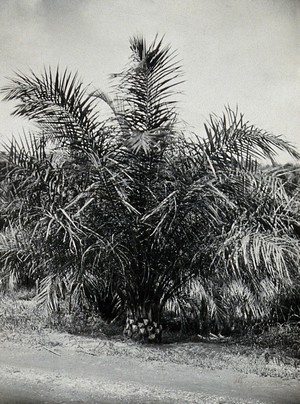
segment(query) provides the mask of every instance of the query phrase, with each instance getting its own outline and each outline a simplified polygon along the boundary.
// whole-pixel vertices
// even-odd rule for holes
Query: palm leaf
[[[167,139],[171,132],[176,119],[175,104],[174,96],[176,93],[173,89],[181,82],[179,79],[181,75],[180,67],[176,61],[174,53],[170,51],[170,46],[162,47],[162,40],[157,41],[157,36],[154,41],[148,46],[143,38],[134,37],[131,41],[132,62],[126,70],[117,76],[120,80],[119,89],[121,97],[124,101],[122,109],[118,111],[119,121],[122,125],[123,135],[128,141],[128,146],[136,153],[142,150],[147,153],[153,145]]]
[[[10,84],[0,90],[5,94],[4,99],[17,101],[14,110],[14,115],[25,117],[38,123],[48,137],[60,141],[62,145],[67,144],[76,148],[80,143],[81,147],[94,144],[99,136],[99,131],[101,126],[98,120],[98,112],[96,109],[95,98],[88,94],[88,90],[78,79],[77,74],[70,73],[67,69],[61,73],[58,67],[54,73],[50,68],[39,77],[32,72],[30,76],[21,73],[17,73],[16,78],[11,79]]]
[[[239,167],[247,169],[251,168],[256,169],[256,159],[269,159],[273,162],[278,150],[285,151],[289,153],[293,158],[299,159],[300,155],[292,145],[281,137],[273,135],[250,124],[244,121],[244,116],[228,108],[221,118],[211,114],[209,123],[204,125],[207,137],[202,146],[207,156],[218,166],[223,170],[226,166],[234,164]]]

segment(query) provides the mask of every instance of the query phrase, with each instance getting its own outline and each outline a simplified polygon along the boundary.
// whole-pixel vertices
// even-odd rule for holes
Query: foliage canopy
[[[186,138],[180,130],[176,108],[177,87],[182,79],[182,72],[175,54],[157,38],[148,46],[144,38],[135,37],[130,40],[131,57],[128,66],[115,77],[116,89],[113,99],[99,90],[93,92],[68,70],[47,69],[39,76],[32,72],[28,75],[18,73],[2,90],[5,100],[15,102],[14,114],[35,121],[38,129],[18,141],[14,139],[6,145],[8,169],[2,182],[1,205],[2,233],[1,240],[2,283],[39,279],[41,286],[38,298],[52,310],[57,310],[62,299],[69,299],[70,304],[98,311],[109,322],[127,311],[127,336],[137,335],[150,340],[159,340],[161,335],[161,316],[167,309],[184,317],[198,316],[203,329],[208,321],[220,329],[234,320],[244,321],[264,317],[279,295],[299,284],[299,199],[288,194],[284,178],[275,171],[265,171],[260,167],[258,159],[274,160],[277,150],[287,150],[295,159],[300,157],[295,148],[282,139],[257,128],[245,121],[243,115],[228,108],[220,118],[213,114],[204,126],[205,137]],[[104,104],[109,106],[111,113],[109,117],[102,114]]]

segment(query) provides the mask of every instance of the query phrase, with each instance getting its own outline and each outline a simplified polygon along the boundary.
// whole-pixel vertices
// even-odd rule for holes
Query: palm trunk
[[[128,310],[127,318],[123,333],[125,337],[138,341],[150,343],[160,343],[162,338],[162,326],[160,323],[160,306],[152,304],[148,309],[140,307],[134,310]]]

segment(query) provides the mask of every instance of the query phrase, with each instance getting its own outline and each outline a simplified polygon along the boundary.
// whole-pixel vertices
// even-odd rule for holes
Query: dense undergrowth
[[[24,290],[0,294],[0,333],[6,335],[8,339],[18,335],[35,333],[36,335],[54,331],[61,333],[67,333],[75,336],[90,337],[104,341],[112,340],[129,341],[123,335],[123,324],[121,320],[110,324],[102,320],[99,315],[87,311],[73,310],[69,313],[66,308],[57,313],[49,313],[44,307],[37,305],[33,291]],[[236,355],[253,353],[257,356],[264,355],[266,363],[275,358],[280,363],[293,363],[297,369],[300,365],[300,321],[292,321],[284,323],[275,323],[271,325],[261,324],[254,327],[249,327],[238,333],[233,333],[228,337],[214,335],[202,336],[185,328],[167,327],[164,331],[163,340],[165,347],[177,343],[181,344],[192,343],[202,343],[210,345],[231,347],[231,351]]]

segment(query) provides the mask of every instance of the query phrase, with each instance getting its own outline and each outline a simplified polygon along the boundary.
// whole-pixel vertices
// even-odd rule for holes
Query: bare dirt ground
[[[118,341],[103,341],[90,338],[70,336],[68,334],[48,333],[43,336],[27,335],[10,336],[9,341],[5,335],[0,333],[0,404],[73,403],[100,403],[104,404],[123,403],[199,403],[214,404],[239,403],[300,404],[300,380],[294,377],[290,368],[285,378],[276,376],[276,368],[285,364],[263,363],[257,358],[258,374],[251,373],[245,366],[249,357],[239,356],[233,360],[228,354],[228,366],[224,365],[227,356],[223,353],[224,347],[214,347],[203,343],[191,344],[175,344],[171,346],[158,348],[152,347],[143,347]],[[184,361],[179,352],[190,351],[189,359],[194,351],[197,355],[197,359]],[[223,362],[219,367],[216,358],[221,355]],[[198,359],[202,356],[207,358],[203,363]],[[262,376],[264,372],[275,376]],[[265,372],[258,367],[265,366]]]

